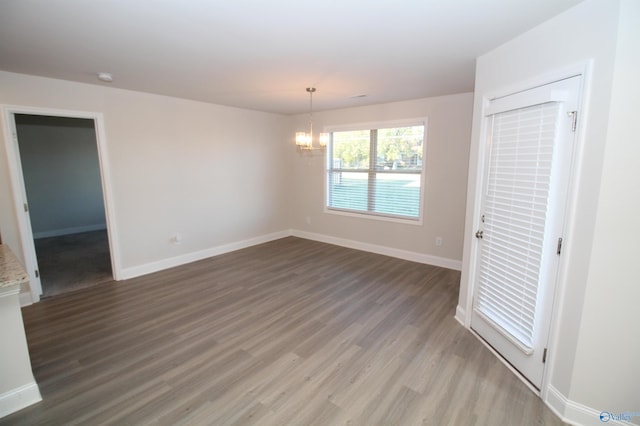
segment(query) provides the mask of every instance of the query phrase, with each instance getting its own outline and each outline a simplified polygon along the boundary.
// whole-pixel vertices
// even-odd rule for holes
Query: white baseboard
[[[546,395],[542,400],[562,421],[571,425],[582,426],[596,426],[605,424],[609,424],[617,426],[637,426],[636,424],[613,419],[613,418],[604,422],[600,420],[601,411],[592,408],[568,399],[560,392],[551,385],[549,385],[546,391]],[[518,378],[533,392],[540,396],[540,392],[531,385],[521,373],[512,366],[494,349],[489,345],[472,330],[470,330],[479,340],[483,344]]]
[[[546,398],[545,402],[549,408],[565,422],[572,425],[591,426],[596,426],[605,424],[619,426],[632,426],[635,424],[606,416],[606,421],[599,418],[603,412],[570,400],[554,387],[550,385],[547,390]],[[614,417],[620,415],[620,413],[613,413]]]
[[[19,302],[21,307],[30,306],[33,302],[32,298],[31,293],[30,291],[26,292],[20,292],[19,295]]]
[[[290,230],[273,233],[248,239],[219,246],[166,259],[128,268],[124,268],[121,272],[121,279],[128,279],[156,272],[170,268],[190,263],[211,257],[230,252],[271,241],[286,237],[291,235]]]
[[[549,385],[546,390],[544,401],[549,408],[557,415],[563,419],[566,406],[568,399],[553,386]]]
[[[291,235],[298,237],[340,246],[369,252],[421,263],[460,271],[463,263],[459,260],[450,259],[394,248],[335,237],[326,235],[297,230],[291,230]]]
[[[0,395],[0,418],[1,418],[15,412],[27,407],[42,400],[38,387],[35,381],[32,382],[20,387],[4,393]]]
[[[90,225],[75,227],[66,228],[54,230],[38,232],[33,232],[33,238],[36,239],[46,238],[87,232],[102,230],[106,230],[106,224],[93,224],[95,225]]]
[[[462,261],[423,254],[400,249],[377,245],[320,234],[290,229],[210,248],[203,250],[132,267],[122,269],[120,279],[128,279],[152,273],[241,249],[286,237],[293,236],[364,251],[385,255],[415,262],[457,270],[461,270]]]
[[[454,318],[462,325],[466,327],[465,320],[466,322],[466,310],[459,305],[458,304],[456,308],[455,316]]]

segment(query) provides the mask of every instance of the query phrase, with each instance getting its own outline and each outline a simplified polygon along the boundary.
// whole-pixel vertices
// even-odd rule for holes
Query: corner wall
[[[328,242],[381,253],[459,270],[461,265],[466,186],[471,118],[473,97],[471,93],[461,94],[329,111],[314,112],[314,130],[329,126],[418,118],[427,118],[426,149],[426,184],[423,211],[423,225],[416,225],[340,215],[325,212],[324,153],[295,152],[291,153],[292,173],[292,198],[289,214],[289,220],[297,235]],[[292,146],[294,132],[308,129],[308,114],[294,116],[289,139]],[[443,237],[443,246],[435,246],[436,236]]]
[[[640,4],[637,0],[624,0],[620,9],[618,34],[609,121],[599,193],[599,201],[583,311],[569,399],[611,414],[636,413],[629,421],[640,425],[640,334],[638,318],[640,299],[640,273],[638,237],[640,233],[640,174],[638,170],[640,123],[638,116],[640,111]]]
[[[288,174],[286,132],[288,119],[283,116],[125,90],[5,72],[0,72],[0,104],[5,105],[103,113],[110,170],[111,184],[122,272],[124,277],[147,271],[155,267],[171,266],[173,262],[194,260],[200,255],[230,244],[268,236],[289,229],[284,212],[288,197]],[[8,169],[8,160],[2,139],[0,153],[0,225],[3,239],[21,259],[23,254],[19,237]],[[172,240],[178,232],[183,239],[177,244]]]

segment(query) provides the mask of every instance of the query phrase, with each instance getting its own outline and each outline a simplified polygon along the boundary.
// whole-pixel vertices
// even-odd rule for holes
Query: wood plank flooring
[[[47,300],[23,309],[33,369],[44,401],[1,419],[0,424],[37,425],[124,424],[209,425],[254,424],[265,425],[562,425],[543,403],[453,317],[460,277],[459,272],[291,237],[131,280],[108,283]]]

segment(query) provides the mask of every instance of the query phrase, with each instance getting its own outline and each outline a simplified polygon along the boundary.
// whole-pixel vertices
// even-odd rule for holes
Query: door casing
[[[23,209],[26,202],[26,193],[17,140],[17,134],[15,120],[15,114],[41,115],[74,118],[90,119],[94,122],[98,152],[99,164],[102,186],[113,277],[116,281],[122,277],[117,229],[111,184],[110,170],[103,115],[95,112],[61,110],[3,105],[4,137],[13,197],[13,206],[17,221],[25,267],[30,279],[31,301],[38,302],[42,293],[42,289],[39,277],[36,276],[37,260],[32,230],[28,213]]]

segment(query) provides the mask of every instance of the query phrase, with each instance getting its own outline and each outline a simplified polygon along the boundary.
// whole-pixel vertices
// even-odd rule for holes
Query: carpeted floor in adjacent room
[[[49,297],[58,295],[113,280],[107,233],[106,229],[102,230],[47,238],[36,239],[35,244],[43,292],[42,297]]]

